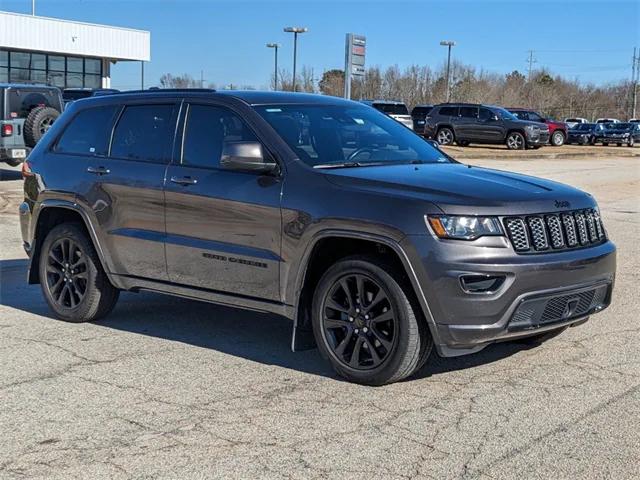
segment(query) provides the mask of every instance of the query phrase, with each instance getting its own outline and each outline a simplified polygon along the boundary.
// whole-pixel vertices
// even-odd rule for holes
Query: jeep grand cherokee
[[[369,384],[392,383],[412,374],[426,362],[433,345],[443,357],[475,353],[494,341],[543,335],[579,323],[610,304],[615,272],[615,247],[607,237],[595,199],[577,189],[551,181],[458,163],[393,119],[362,104],[327,96],[281,93],[160,90],[95,97],[73,103],[34,150],[23,167],[25,200],[20,207],[23,244],[30,257],[29,283],[41,283],[43,295],[57,317],[72,322],[94,321],[110,313],[121,291],[149,290],[282,315],[293,320],[293,348],[298,349],[314,341],[338,373],[353,381]]]

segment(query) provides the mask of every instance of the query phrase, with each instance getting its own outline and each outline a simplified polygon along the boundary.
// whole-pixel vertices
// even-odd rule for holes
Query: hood
[[[557,128],[567,128],[567,124],[564,122],[557,121],[553,120],[546,120],[546,122],[545,123],[550,126],[553,126]]]
[[[520,125],[522,125],[522,127],[529,126],[534,126],[539,128],[542,130],[548,130],[549,128],[548,124],[539,122],[532,121],[528,120],[517,119],[515,120],[511,120],[512,123],[516,123]]]
[[[514,215],[532,213],[542,213],[594,207],[595,202],[591,196],[575,188],[559,183],[544,179],[513,173],[459,164],[437,164],[381,166],[321,170],[327,180],[342,187],[376,192],[382,195],[403,196],[413,199],[420,199],[435,205],[443,212],[451,214]]]

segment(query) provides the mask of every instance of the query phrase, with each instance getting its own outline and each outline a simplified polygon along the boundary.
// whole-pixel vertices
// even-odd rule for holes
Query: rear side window
[[[190,105],[187,116],[183,148],[182,165],[215,168],[219,167],[222,150],[225,144],[231,142],[257,142],[258,140],[254,134],[237,115],[225,108],[205,105]]]
[[[488,120],[493,117],[494,113],[489,109],[482,106],[479,110],[479,119],[482,120]]]
[[[464,107],[460,107],[460,111],[459,115],[462,117],[467,118],[477,118],[478,114],[478,107],[474,107],[466,106]]]
[[[109,139],[112,127],[112,123],[118,107],[111,104],[111,106],[98,107],[84,110],[77,114],[71,121],[58,141],[55,150],[58,153],[106,156],[108,151]]]
[[[458,107],[441,107],[438,113],[441,115],[446,116],[457,116],[458,114]]]
[[[163,163],[167,163],[170,156],[174,130],[174,119],[175,105],[137,105],[127,106],[121,116],[114,131],[111,152],[112,157],[130,160]]]

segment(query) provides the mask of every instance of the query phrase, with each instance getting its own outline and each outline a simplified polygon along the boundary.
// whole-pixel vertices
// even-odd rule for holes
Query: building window
[[[41,83],[52,85],[61,88],[100,88],[102,83],[102,63],[101,59],[56,55],[4,50],[0,49],[0,82]]]

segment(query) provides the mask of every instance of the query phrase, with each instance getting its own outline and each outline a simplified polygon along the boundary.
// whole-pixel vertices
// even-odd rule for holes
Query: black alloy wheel
[[[69,309],[76,308],[82,301],[86,294],[88,278],[88,269],[85,254],[79,245],[69,238],[59,238],[51,247],[48,252],[46,271],[46,285],[52,298],[60,308]]]
[[[408,377],[426,363],[433,346],[433,340],[410,282],[401,267],[388,263],[386,259],[371,255],[355,255],[339,260],[328,268],[319,281],[314,293],[311,319],[315,340],[322,356],[329,360],[334,370],[349,381],[370,385],[381,385],[395,382]]]
[[[386,360],[393,348],[397,330],[397,320],[387,292],[373,278],[360,274],[351,274],[338,279],[325,297],[322,308],[324,315],[322,319],[323,335],[337,360],[354,369],[366,370],[378,367]]]
[[[100,260],[91,240],[83,225],[73,222],[58,224],[49,231],[38,251],[38,269],[40,282],[45,299],[56,316],[63,320],[76,323],[94,321],[105,316],[114,308],[119,296],[119,290],[112,285],[101,264]]]

